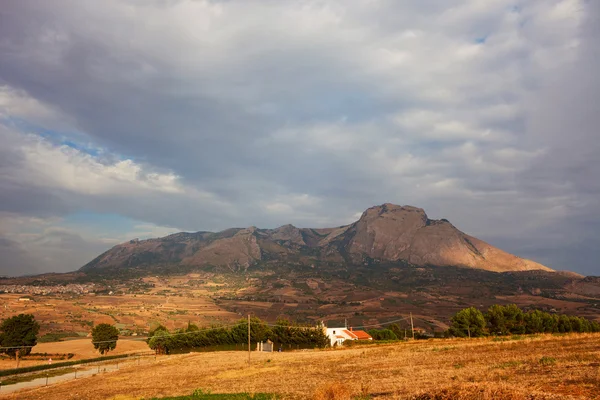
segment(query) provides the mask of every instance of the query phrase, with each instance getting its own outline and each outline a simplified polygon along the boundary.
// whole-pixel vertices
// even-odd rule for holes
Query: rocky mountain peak
[[[550,270],[544,266],[507,253],[460,231],[446,220],[430,220],[422,208],[385,203],[365,210],[358,221],[350,225],[333,228],[301,229],[289,224],[273,229],[259,229],[253,226],[243,229],[230,229],[216,233],[204,232],[175,234],[165,238],[137,241],[116,246],[87,264],[83,269],[133,267],[171,264],[190,266],[224,266],[234,270],[241,267],[246,268],[260,262],[273,262],[311,265],[319,261],[330,263],[362,263],[365,258],[391,262],[401,261],[420,266],[451,266],[490,270],[496,272],[534,270]]]

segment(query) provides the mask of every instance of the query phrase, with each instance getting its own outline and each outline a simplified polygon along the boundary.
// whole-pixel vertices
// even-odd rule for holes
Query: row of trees
[[[148,343],[150,348],[161,353],[167,353],[175,351],[181,351],[198,348],[225,345],[248,344],[248,321],[243,319],[233,326],[227,327],[213,327],[200,329],[195,325],[190,323],[187,328],[169,332],[164,326],[160,326],[151,331]],[[321,328],[296,325],[285,319],[279,319],[273,327],[258,318],[254,317],[250,321],[250,340],[254,343],[270,340],[275,343],[282,345],[296,345],[316,347],[324,347],[330,342]]]
[[[491,306],[485,314],[473,307],[466,308],[460,311],[452,317],[449,333],[458,337],[479,337],[489,335],[532,334],[541,333],[600,332],[600,323],[588,320],[582,317],[554,314],[537,310],[525,312],[516,305],[512,304],[507,306],[495,305]]]

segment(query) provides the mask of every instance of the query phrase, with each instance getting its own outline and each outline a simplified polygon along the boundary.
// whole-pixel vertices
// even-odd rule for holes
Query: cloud
[[[598,168],[593,105],[597,103],[597,5],[579,0],[420,1],[409,4],[390,0],[308,1],[116,1],[8,1],[0,11],[0,139],[0,212],[52,220],[57,230],[72,213],[115,214],[140,225],[149,224],[156,235],[171,229],[216,230],[234,226],[272,227],[290,222],[303,227],[347,224],[366,207],[388,201],[424,207],[432,217],[445,217],[464,230],[495,243],[508,243],[507,250],[537,257],[549,242],[577,252],[568,238],[586,225],[582,215],[598,215]],[[93,242],[134,232],[130,227],[117,233],[103,226],[92,236],[78,226],[68,231]],[[52,247],[75,242],[50,230]],[[507,241],[507,237],[520,237],[532,246]],[[546,261],[559,269],[565,256]],[[598,238],[598,230],[585,228],[589,238]],[[71,259],[71,268],[81,266]]]

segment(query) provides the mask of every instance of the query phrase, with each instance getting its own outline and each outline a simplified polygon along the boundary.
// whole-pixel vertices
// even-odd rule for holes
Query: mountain
[[[367,209],[356,223],[340,227],[320,229],[298,228],[292,225],[285,225],[275,229],[235,228],[215,233],[209,232],[179,233],[156,239],[140,240],[135,239],[118,245],[99,256],[80,269],[85,272],[120,269],[153,269],[174,266],[189,268],[225,268],[232,271],[245,270],[256,265],[285,263],[291,265],[369,265],[384,262],[396,262],[416,266],[463,267],[496,272],[541,270],[553,271],[542,265],[507,253],[460,231],[447,220],[430,220],[422,208],[384,204]]]

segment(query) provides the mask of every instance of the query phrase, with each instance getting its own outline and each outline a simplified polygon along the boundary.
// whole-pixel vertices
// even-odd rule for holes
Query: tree
[[[506,326],[506,322],[504,310],[504,307],[500,305],[493,305],[487,310],[489,311],[485,314],[485,318],[487,322],[487,326],[490,333],[494,335],[504,335],[508,334],[508,330]]]
[[[485,334],[484,330],[486,323],[485,319],[482,313],[474,307],[470,307],[462,310],[457,313],[452,317],[450,331],[454,336],[463,337],[479,337]]]
[[[396,334],[390,329],[380,329],[382,330],[373,329],[368,332],[372,337],[375,340],[398,340],[398,338]]]
[[[92,329],[92,335],[94,347],[97,350],[103,355],[116,348],[119,332],[117,328],[109,324],[103,323],[98,325]]]
[[[522,310],[515,304],[505,306],[497,305],[491,306],[485,316],[489,332],[495,335],[522,334],[526,331],[525,317]]]
[[[506,327],[509,333],[516,334],[521,334],[525,333],[525,328],[524,315],[522,310],[515,304],[504,306],[503,310],[505,319]]]
[[[397,324],[393,324],[388,327],[388,329],[389,329],[395,334],[398,339],[403,338],[405,338],[406,330],[402,330]]]
[[[20,356],[30,354],[32,347],[37,344],[37,335],[39,332],[40,326],[35,320],[33,315],[29,314],[20,314],[3,320],[0,326],[0,347],[4,347],[0,352],[8,354],[10,357],[15,358],[18,352]],[[21,348],[18,347],[25,346]]]
[[[160,329],[155,331],[153,336],[149,339],[148,344],[151,349],[156,351],[159,354],[167,354],[169,348],[171,344],[171,337],[168,331]]]

